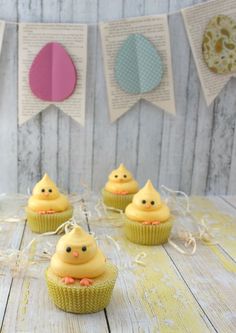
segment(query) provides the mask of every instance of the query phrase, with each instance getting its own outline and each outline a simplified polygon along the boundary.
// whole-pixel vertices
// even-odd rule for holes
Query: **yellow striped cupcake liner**
[[[124,195],[116,194],[106,191],[108,190],[102,189],[102,193],[103,201],[106,206],[111,207],[122,210],[124,211],[128,204],[131,203],[133,198],[134,194],[130,194]]]
[[[47,232],[54,231],[63,223],[70,219],[73,215],[73,208],[71,205],[66,211],[50,214],[40,214],[31,210],[27,207],[26,206],[27,222],[32,232],[41,233]]]
[[[124,229],[126,237],[132,242],[137,244],[146,245],[158,245],[163,244],[167,242],[172,228],[173,223],[171,217],[167,222],[159,224],[160,225],[144,225],[141,223],[137,222],[127,219],[125,220]]]
[[[98,312],[102,310],[109,304],[112,294],[113,289],[115,284],[118,272],[116,266],[110,263],[107,263],[107,271],[100,277],[94,279],[94,284],[88,287],[80,286],[79,282],[76,282],[76,284],[70,285],[66,285],[61,282],[61,278],[56,277],[49,267],[46,271],[46,281],[48,289],[49,295],[55,305],[63,311],[81,314]]]

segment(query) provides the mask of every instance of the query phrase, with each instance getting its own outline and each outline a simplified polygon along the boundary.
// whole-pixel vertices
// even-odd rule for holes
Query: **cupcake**
[[[161,199],[160,195],[155,189],[149,179],[146,184],[138,193],[134,195],[132,202],[127,207],[125,211],[126,218],[125,221],[125,233],[127,238],[131,241],[138,244],[149,245],[158,245],[167,242],[169,236],[171,231],[172,225],[169,208],[167,206]]]
[[[27,221],[30,227],[33,232],[42,233],[51,231],[55,231],[60,225],[71,218],[73,214],[73,209],[66,196],[60,193],[58,189],[54,183],[46,173],[43,178],[34,187],[32,196],[28,199],[28,206],[26,207]]]
[[[79,313],[90,313],[97,312],[105,308],[108,304],[110,300],[117,276],[117,268],[112,264],[107,262],[101,250],[98,248],[94,238],[78,226],[70,232],[61,237],[56,248],[56,253],[52,256],[50,265],[46,272],[46,280],[49,294],[55,305],[66,312]]]
[[[105,186],[102,190],[103,201],[106,206],[116,208],[124,211],[128,204],[132,202],[133,195],[137,192],[139,188],[137,181],[133,177],[131,173],[127,170],[123,164],[119,164],[121,165],[116,169],[111,172],[108,178],[108,181]]]

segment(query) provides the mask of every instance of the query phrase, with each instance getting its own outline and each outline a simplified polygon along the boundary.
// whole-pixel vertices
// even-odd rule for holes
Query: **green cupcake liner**
[[[107,270],[109,270],[109,274],[107,278],[103,282],[103,280],[96,282],[92,285],[87,287],[77,284],[76,286],[72,285],[66,285],[58,281],[58,279],[52,278],[52,273],[49,274],[50,267],[47,269],[45,274],[49,295],[56,306],[64,311],[69,312],[81,314],[98,312],[102,310],[109,304],[112,294],[116,280],[118,272],[116,266],[110,263],[107,263]]]
[[[173,223],[171,219],[171,217],[169,220],[165,222],[158,225],[144,225],[141,223],[137,222],[127,219],[125,220],[124,229],[126,237],[132,242],[137,244],[144,245],[158,245],[163,244],[167,242],[172,228]]]
[[[36,212],[33,211],[27,207],[26,206],[27,222],[31,230],[32,231],[38,233],[43,233],[47,232],[54,231],[63,223],[70,219],[73,215],[73,208],[71,205],[66,211],[50,214],[40,214]]]
[[[134,194],[130,194],[124,195],[116,194],[106,191],[108,190],[102,189],[102,193],[103,201],[106,206],[111,207],[125,211],[125,209],[127,206],[127,205],[131,203],[133,198]]]

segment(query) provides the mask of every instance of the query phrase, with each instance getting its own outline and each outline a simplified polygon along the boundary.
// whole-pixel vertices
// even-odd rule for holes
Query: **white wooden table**
[[[214,332],[227,333],[236,331],[236,197],[216,197],[210,198],[196,197],[191,199],[192,216],[199,219],[203,214],[208,214],[213,222],[212,226],[216,231],[217,244],[209,246],[198,241],[196,254],[189,256],[181,254],[168,244],[162,246],[148,247],[135,245],[129,242],[124,238],[122,228],[104,223],[93,223],[89,218],[83,222],[85,228],[90,228],[96,235],[100,246],[104,252],[119,268],[119,276],[113,294],[111,302],[107,309],[96,314],[84,315],[78,315],[66,313],[56,308],[49,299],[43,273],[48,263],[41,263],[37,265],[37,276],[12,277],[8,269],[0,267],[0,319],[2,332],[103,332],[189,332],[193,333]],[[20,222],[2,222],[0,233],[0,251],[11,247],[23,249],[35,235],[29,230],[24,221]],[[32,258],[43,250],[47,241],[55,245],[59,236],[48,236],[31,251]],[[147,256],[143,260],[145,267],[134,263],[135,256],[144,251]],[[109,241],[106,235],[112,236],[119,246],[119,251],[112,240]]]

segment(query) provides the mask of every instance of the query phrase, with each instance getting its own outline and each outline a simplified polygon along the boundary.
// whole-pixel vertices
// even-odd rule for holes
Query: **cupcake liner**
[[[51,214],[40,214],[36,212],[33,211],[27,207],[26,208],[27,218],[27,222],[32,232],[41,233],[47,232],[54,231],[63,223],[70,219],[73,215],[73,208],[71,205],[68,209],[62,212],[55,213]]]
[[[108,190],[102,189],[102,193],[103,201],[106,206],[111,207],[122,210],[124,211],[128,204],[131,203],[133,198],[134,194],[130,194],[124,195],[116,194],[106,191]]]
[[[165,222],[158,225],[144,225],[141,223],[126,219],[125,222],[124,228],[126,237],[132,242],[137,244],[146,245],[158,245],[163,244],[167,242],[172,228],[173,223],[171,219],[171,217],[169,220]]]
[[[66,285],[62,283],[60,278],[56,277],[54,273],[50,272],[50,267],[46,271],[46,280],[49,294],[54,304],[59,308],[67,312],[78,313],[80,314],[97,312],[102,310],[109,304],[118,273],[116,266],[110,263],[107,263],[107,270],[108,274],[104,279],[100,278],[94,279],[94,284],[88,287],[80,286],[78,281],[76,285]]]

